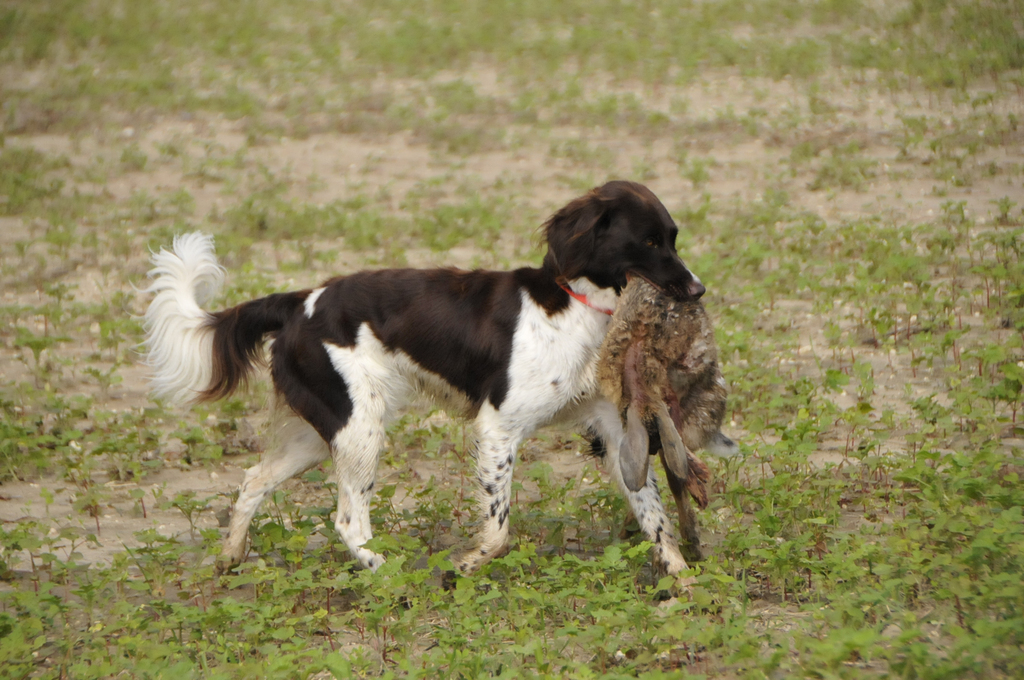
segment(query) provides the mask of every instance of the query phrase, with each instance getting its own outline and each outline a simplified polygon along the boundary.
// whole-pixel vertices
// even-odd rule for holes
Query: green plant
[[[1010,214],[1013,208],[1017,206],[1017,203],[1006,196],[989,202],[997,207],[998,213],[996,219],[998,224],[1006,226],[1011,225],[1015,223]]]
[[[1022,178],[1014,97],[1021,86],[1020,10],[1008,1],[929,0],[888,7],[854,0],[693,3],[653,1],[627,12],[619,2],[562,3],[183,1],[175,3],[10,3],[0,10],[0,57],[5,68],[0,164],[0,480],[21,479],[0,492],[0,668],[12,677],[684,677],[847,677],[1012,678],[1024,664],[1021,652],[1021,388],[1024,357],[1024,236],[1011,187]],[[512,269],[543,257],[537,226],[569,198],[611,177],[647,178],[680,225],[679,254],[705,283],[730,396],[724,425],[742,448],[732,460],[711,460],[710,507],[700,513],[708,559],[692,568],[693,588],[668,600],[642,541],[620,539],[626,504],[578,437],[556,430],[523,444],[513,483],[513,542],[508,553],[445,590],[440,576],[474,531],[472,428],[417,408],[389,428],[371,515],[376,548],[390,559],[377,573],[357,571],[333,529],[335,471],[317,466],[270,498],[252,527],[253,551],[246,562],[221,579],[212,572],[221,532],[207,527],[222,495],[260,452],[254,424],[270,389],[262,377],[239,399],[172,414],[149,402],[138,354],[147,253],[196,228],[214,233],[229,284],[212,311],[368,267],[456,265]],[[152,527],[133,535],[122,528],[133,520]],[[169,535],[188,521],[190,539]]]
[[[185,463],[191,465],[206,461],[214,461],[220,459],[223,454],[223,447],[210,441],[203,429],[197,426],[189,427],[185,426],[174,431],[172,435],[178,437],[186,447],[184,458]]]
[[[181,512],[188,522],[191,534],[194,539],[198,520],[203,512],[210,510],[209,502],[212,498],[208,498],[200,500],[196,498],[196,493],[190,490],[177,493],[173,498],[162,503],[160,507],[167,508],[174,508]]]
[[[876,161],[861,157],[859,145],[852,143],[845,146],[832,149],[830,155],[823,160],[808,188],[814,191],[830,188],[851,188],[858,191],[863,190],[864,184],[875,176]]]
[[[57,195],[63,187],[63,180],[49,176],[51,172],[67,166],[67,159],[60,157],[49,157],[31,147],[5,146],[0,151],[0,215],[17,215],[42,202]]]
[[[120,158],[120,162],[123,168],[129,171],[136,172],[144,171],[148,161],[148,157],[137,144],[133,143],[123,149]]]
[[[51,374],[54,368],[52,362],[42,363],[43,352],[47,352],[60,343],[69,342],[72,338],[65,336],[37,335],[27,328],[20,326],[16,330],[17,335],[14,341],[14,347],[20,349],[24,348],[29,350],[33,358],[31,368],[38,384],[42,384]]]

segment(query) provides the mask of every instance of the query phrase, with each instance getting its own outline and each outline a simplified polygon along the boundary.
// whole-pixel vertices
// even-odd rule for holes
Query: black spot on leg
[[[345,514],[343,521],[343,524],[347,524],[346,525],[350,524],[351,520],[351,516],[349,514]]]
[[[484,489],[487,494],[493,496],[496,492],[496,488],[494,484],[487,483],[489,484],[484,485]]]
[[[505,506],[502,511],[498,518],[498,525],[499,529],[502,528],[505,522],[508,518],[510,510],[508,506]]]
[[[494,500],[490,505],[489,511],[490,517],[494,517],[497,515],[498,509],[500,505],[500,500]]]
[[[482,556],[486,556],[487,554],[487,550],[483,549],[480,550],[480,555]]]
[[[362,491],[363,496],[364,495],[369,493],[373,490],[375,486],[375,482],[371,481]]]

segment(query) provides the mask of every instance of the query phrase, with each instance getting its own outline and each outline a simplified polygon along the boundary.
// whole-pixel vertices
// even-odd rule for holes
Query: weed
[[[211,498],[202,499],[202,500],[197,499],[194,491],[188,490],[176,494],[174,498],[163,502],[160,506],[162,508],[173,508],[181,512],[188,522],[191,536],[195,539],[195,531],[199,520],[202,513],[210,510],[209,502]]]
[[[829,156],[824,159],[808,186],[813,191],[831,188],[851,188],[858,191],[862,191],[866,183],[875,176],[876,160],[860,157],[860,147],[855,143],[851,143],[843,147],[833,148]]]
[[[64,184],[62,179],[49,177],[49,173],[57,169],[67,167],[67,159],[60,157],[50,157],[30,147],[4,146],[0,152],[0,215],[17,215],[47,199],[58,195]]]
[[[131,144],[122,151],[120,158],[120,163],[125,170],[135,172],[139,172],[144,170],[148,161],[148,156],[139,148],[138,144]]]
[[[1003,197],[989,202],[997,207],[998,213],[996,219],[997,223],[1003,226],[1008,226],[1016,223],[1015,219],[1011,217],[1011,212],[1018,204],[1007,196]]]
[[[182,427],[171,434],[179,438],[186,448],[183,458],[185,463],[189,465],[198,464],[205,461],[215,461],[220,459],[223,454],[223,447],[209,441],[203,429],[197,426]]]
[[[551,144],[549,154],[555,157],[564,158],[577,165],[591,167],[610,168],[614,160],[614,154],[607,147],[600,145],[591,145],[584,139],[569,139]]]
[[[19,3],[0,9],[0,54],[5,74],[0,162],[0,468],[0,570],[0,663],[8,676],[481,677],[1017,677],[1022,659],[1021,405],[1024,380],[1024,241],[1018,197],[1020,123],[1011,98],[1021,88],[1020,8],[1008,1],[924,0],[895,7],[855,0],[623,4],[461,2],[299,3],[183,0],[177,3]],[[212,562],[221,540],[209,514],[221,503],[196,488],[161,486],[165,476],[234,473],[260,450],[260,439],[247,421],[271,389],[260,379],[246,397],[171,416],[148,401],[135,353],[147,252],[194,228],[214,232],[230,281],[213,310],[367,266],[428,259],[511,268],[540,260],[536,226],[569,195],[620,175],[649,180],[680,222],[679,251],[706,284],[730,395],[726,427],[740,442],[740,456],[713,461],[711,506],[700,514],[709,558],[693,568],[690,596],[658,603],[669,583],[651,570],[647,543],[617,539],[627,507],[566,432],[525,442],[515,473],[511,551],[445,591],[438,575],[476,529],[471,430],[435,414],[413,412],[391,428],[370,520],[387,563],[376,573],[357,571],[333,529],[333,471],[319,466],[272,496],[252,526],[253,556],[229,576],[214,578]],[[117,533],[130,520],[150,526],[131,537]],[[102,541],[106,562],[82,557]]]
[[[690,181],[694,189],[699,189],[708,182],[711,178],[708,168],[712,167],[715,162],[711,159],[705,159],[694,157],[690,157],[684,153],[678,161],[681,175]]]

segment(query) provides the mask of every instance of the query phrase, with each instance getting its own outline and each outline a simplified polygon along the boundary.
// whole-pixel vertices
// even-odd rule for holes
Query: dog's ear
[[[644,487],[647,481],[649,462],[649,447],[650,443],[647,428],[640,415],[638,406],[634,403],[628,407],[626,415],[626,430],[620,448],[619,455],[620,471],[624,484],[630,491],[637,492]]]
[[[593,189],[585,195],[575,199],[557,212],[544,224],[544,230],[549,249],[543,264],[555,272],[556,276],[568,280],[578,278],[593,257],[599,231],[606,225],[608,202],[599,189]]]

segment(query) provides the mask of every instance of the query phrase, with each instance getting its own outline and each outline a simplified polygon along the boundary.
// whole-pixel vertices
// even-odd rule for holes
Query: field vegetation
[[[0,677],[838,678],[1011,678],[1024,669],[1024,127],[1024,4],[1019,0],[502,1],[166,0],[0,0]],[[700,516],[709,556],[692,570],[693,592],[672,597],[649,565],[649,544],[619,537],[627,508],[576,432],[546,430],[524,445],[516,472],[512,552],[446,591],[438,575],[475,526],[471,435],[464,424],[423,406],[395,423],[379,472],[373,548],[390,556],[378,573],[358,571],[333,532],[331,467],[314,470],[279,491],[254,522],[252,557],[233,574],[215,578],[213,564],[235,487],[262,449],[268,386],[258,383],[245,395],[186,411],[150,399],[138,351],[149,253],[189,230],[213,232],[229,281],[216,307],[369,267],[442,265],[506,268],[540,261],[539,224],[580,192],[614,177],[646,182],[662,199],[682,227],[680,253],[705,284],[731,394],[725,430],[742,446],[738,458],[713,461],[712,503]]]

